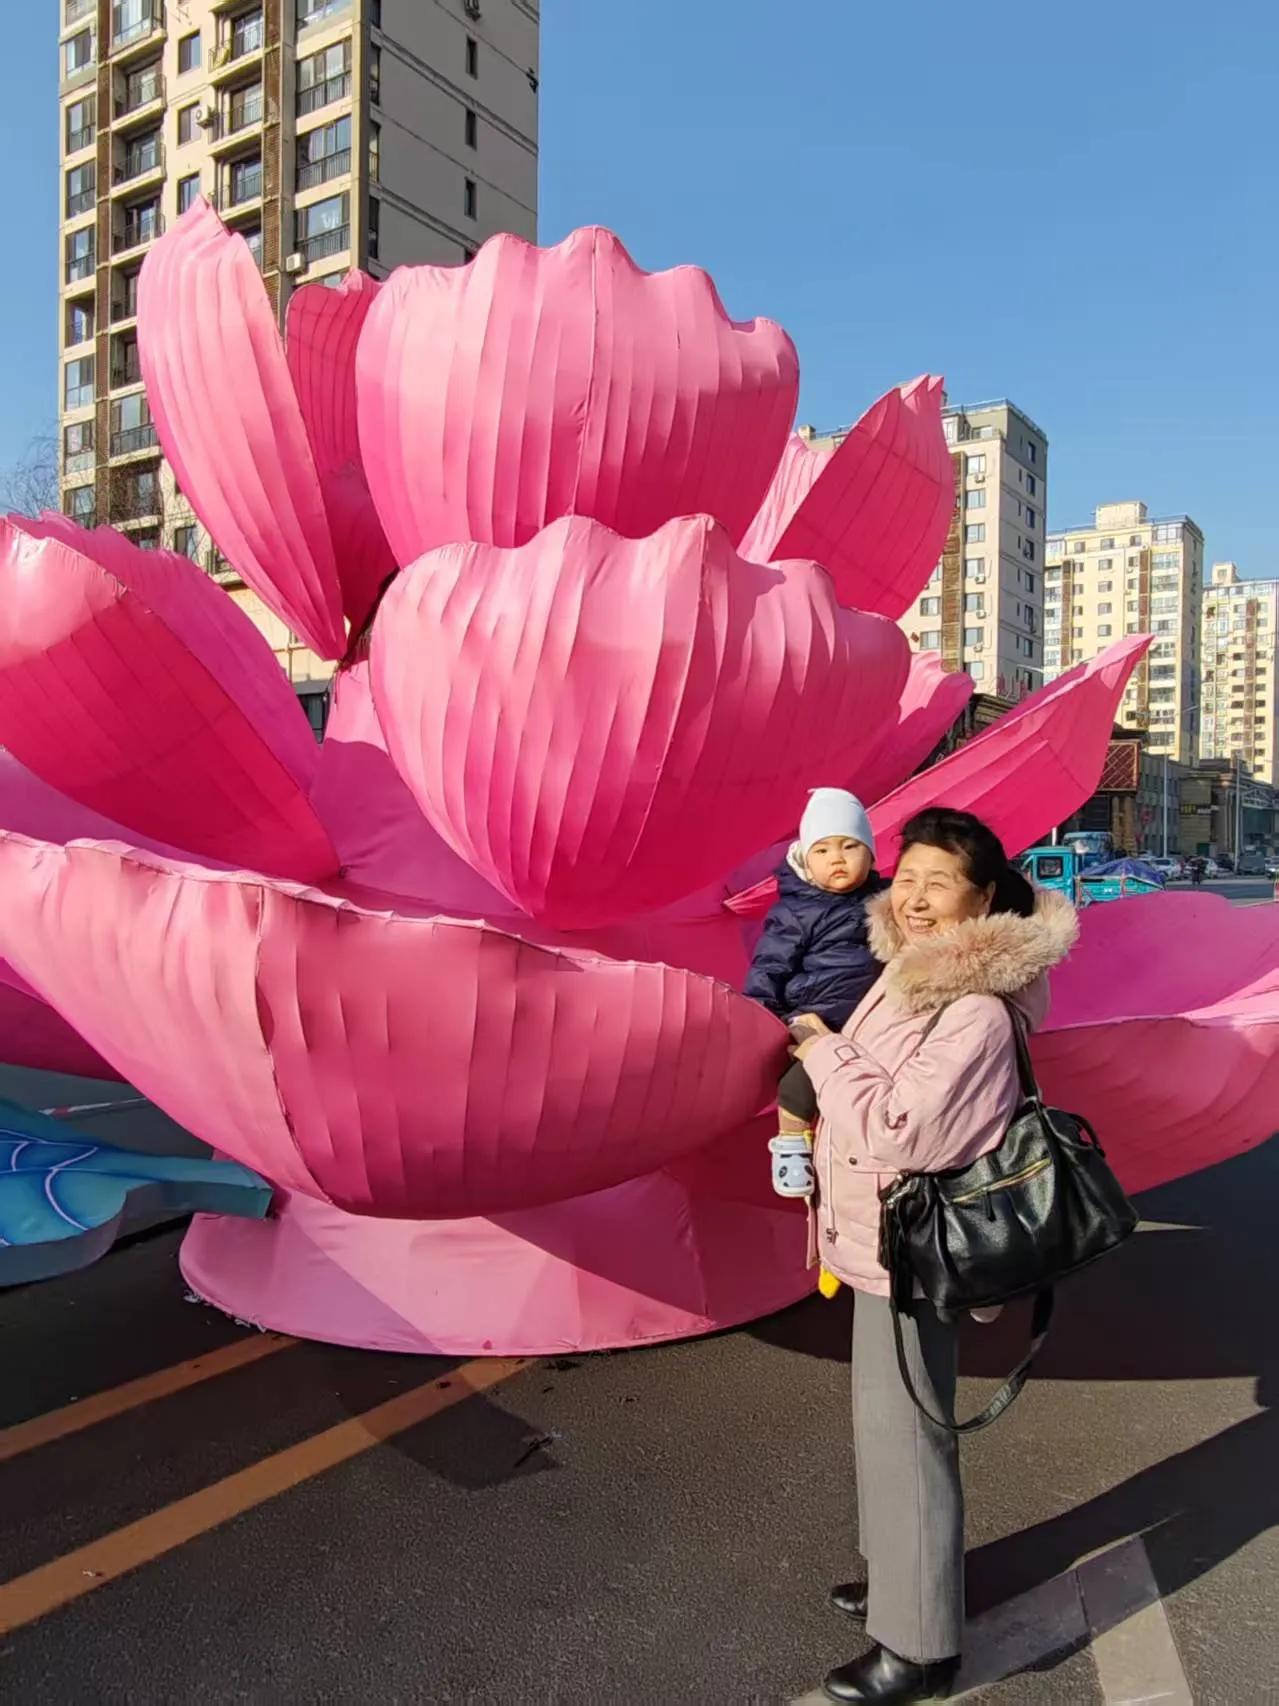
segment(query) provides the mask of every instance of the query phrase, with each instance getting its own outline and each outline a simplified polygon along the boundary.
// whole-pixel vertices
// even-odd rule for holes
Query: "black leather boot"
[[[862,1657],[831,1671],[825,1679],[824,1690],[828,1698],[840,1702],[874,1702],[881,1706],[912,1706],[918,1702],[949,1698],[959,1667],[959,1657],[923,1664],[905,1660],[880,1644]]]
[[[854,1621],[864,1624],[867,1618],[868,1598],[868,1585],[864,1582],[852,1582],[837,1585],[830,1590],[829,1601],[833,1608]]]

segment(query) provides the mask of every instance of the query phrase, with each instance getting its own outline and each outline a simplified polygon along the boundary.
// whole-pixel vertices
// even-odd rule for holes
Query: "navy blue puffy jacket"
[[[746,995],[761,1002],[783,1021],[803,1012],[814,1012],[835,1030],[840,1028],[876,980],[882,968],[869,950],[866,902],[889,885],[873,870],[861,888],[850,892],[829,892],[800,878],[787,863],[778,870],[779,897],[769,913],[743,989]]]

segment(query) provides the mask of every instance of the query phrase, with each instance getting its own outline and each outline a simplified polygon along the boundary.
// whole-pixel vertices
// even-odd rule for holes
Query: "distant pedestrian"
[[[814,1086],[820,1116],[815,1153],[820,1249],[824,1265],[856,1290],[853,1337],[853,1414],[860,1534],[869,1580],[832,1589],[832,1604],[865,1627],[876,1644],[868,1654],[829,1673],[825,1693],[836,1701],[893,1703],[897,1706],[948,1695],[958,1671],[963,1627],[963,1500],[956,1435],[926,1420],[909,1397],[896,1361],[887,1276],[878,1254],[880,1191],[903,1172],[937,1172],[964,1165],[998,1147],[1020,1100],[1020,1084],[1009,998],[1030,1029],[1042,1022],[1048,1006],[1047,972],[1068,953],[1078,928],[1073,908],[1061,895],[1035,892],[1010,863],[995,832],[970,814],[936,807],[908,822],[890,891],[870,904],[870,943],[887,969],[837,1035],[814,1013],[793,1020],[794,1051]],[[953,1415],[958,1363],[956,1326],[921,1298],[902,1319],[907,1366],[920,1397],[936,1414]]]

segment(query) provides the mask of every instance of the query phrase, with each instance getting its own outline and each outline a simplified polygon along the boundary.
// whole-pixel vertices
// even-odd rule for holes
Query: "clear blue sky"
[[[1204,526],[1210,558],[1235,557],[1249,573],[1279,575],[1274,508],[1279,429],[1278,11],[1269,0],[1191,6],[1187,0],[988,0],[979,7],[924,0],[543,0],[541,238],[551,242],[582,222],[610,224],[647,268],[694,260],[712,271],[732,314],[776,317],[796,338],[805,372],[800,417],[827,426],[850,420],[887,385],[927,368],[943,372],[957,401],[1008,395],[1049,432],[1051,524],[1085,520],[1096,502],[1142,496],[1156,513],[1188,511]],[[54,0],[33,0],[12,18],[0,86],[13,255],[20,243],[27,259],[0,277],[7,338],[0,464],[52,418],[55,383],[56,119]]]

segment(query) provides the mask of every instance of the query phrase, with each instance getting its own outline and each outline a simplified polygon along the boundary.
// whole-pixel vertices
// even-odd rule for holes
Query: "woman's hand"
[[[810,1013],[795,1016],[788,1022],[792,1040],[791,1053],[795,1060],[802,1063],[806,1056],[821,1039],[834,1034],[819,1016]]]

